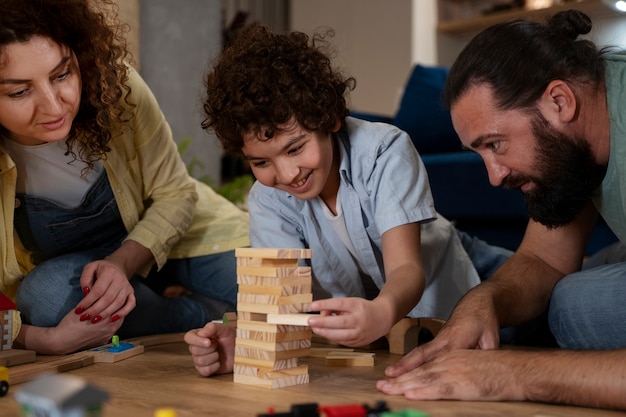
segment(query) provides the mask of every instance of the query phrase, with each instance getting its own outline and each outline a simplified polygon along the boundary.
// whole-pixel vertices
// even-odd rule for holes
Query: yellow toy
[[[8,392],[9,388],[9,375],[8,368],[1,366],[0,367],[0,397],[1,397],[5,396]]]

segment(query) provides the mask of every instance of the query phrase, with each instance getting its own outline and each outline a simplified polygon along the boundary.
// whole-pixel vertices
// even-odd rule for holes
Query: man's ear
[[[577,99],[573,91],[567,82],[560,80],[554,80],[547,86],[541,99],[540,108],[547,119],[555,121],[557,120],[562,123],[568,123],[574,120],[578,112]]]

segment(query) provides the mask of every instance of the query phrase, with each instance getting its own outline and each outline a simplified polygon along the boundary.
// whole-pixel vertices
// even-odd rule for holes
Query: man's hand
[[[236,330],[226,325],[218,323],[207,323],[203,328],[190,330],[185,334],[184,339],[188,345],[196,369],[200,375],[205,376],[228,373],[232,372],[234,364],[234,354]]]
[[[441,353],[433,359],[413,369],[394,378],[378,381],[376,386],[381,392],[391,395],[404,395],[407,399],[418,400],[438,400],[445,399],[490,401],[513,400],[521,401],[526,399],[522,386],[518,384],[514,366],[523,364],[516,362],[515,352],[500,350],[461,350],[457,349]]]
[[[485,316],[480,320],[473,315],[454,314],[441,329],[433,341],[417,347],[403,357],[393,365],[384,370],[387,377],[397,377],[418,367],[444,353],[456,349],[496,349],[499,345],[499,332],[494,320],[492,325],[487,324],[490,320]]]

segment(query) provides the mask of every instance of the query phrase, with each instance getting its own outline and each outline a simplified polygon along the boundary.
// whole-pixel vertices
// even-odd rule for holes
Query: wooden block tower
[[[299,259],[311,259],[311,249],[237,248],[236,248],[238,284],[237,328],[234,367],[234,383],[259,386],[272,389],[301,384],[309,383],[308,366],[298,364],[298,358],[310,354],[312,332],[308,326],[267,323],[267,315],[300,313],[306,311],[312,299],[311,267],[298,266]]]
[[[0,293],[0,337],[1,335],[0,344],[0,351],[6,350],[10,350],[12,347],[12,336],[13,316],[13,312],[16,308],[16,305],[7,297],[4,294]]]

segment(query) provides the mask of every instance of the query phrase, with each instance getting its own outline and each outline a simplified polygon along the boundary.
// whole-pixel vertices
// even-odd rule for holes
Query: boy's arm
[[[317,334],[335,342],[350,346],[364,346],[386,335],[394,324],[406,315],[419,301],[425,288],[425,278],[420,253],[420,223],[410,223],[390,229],[382,235],[383,259],[385,269],[386,281],[378,296],[372,301],[357,297],[343,298],[333,298],[315,301],[310,304],[311,311],[321,311],[320,316],[310,318],[308,323]]]

